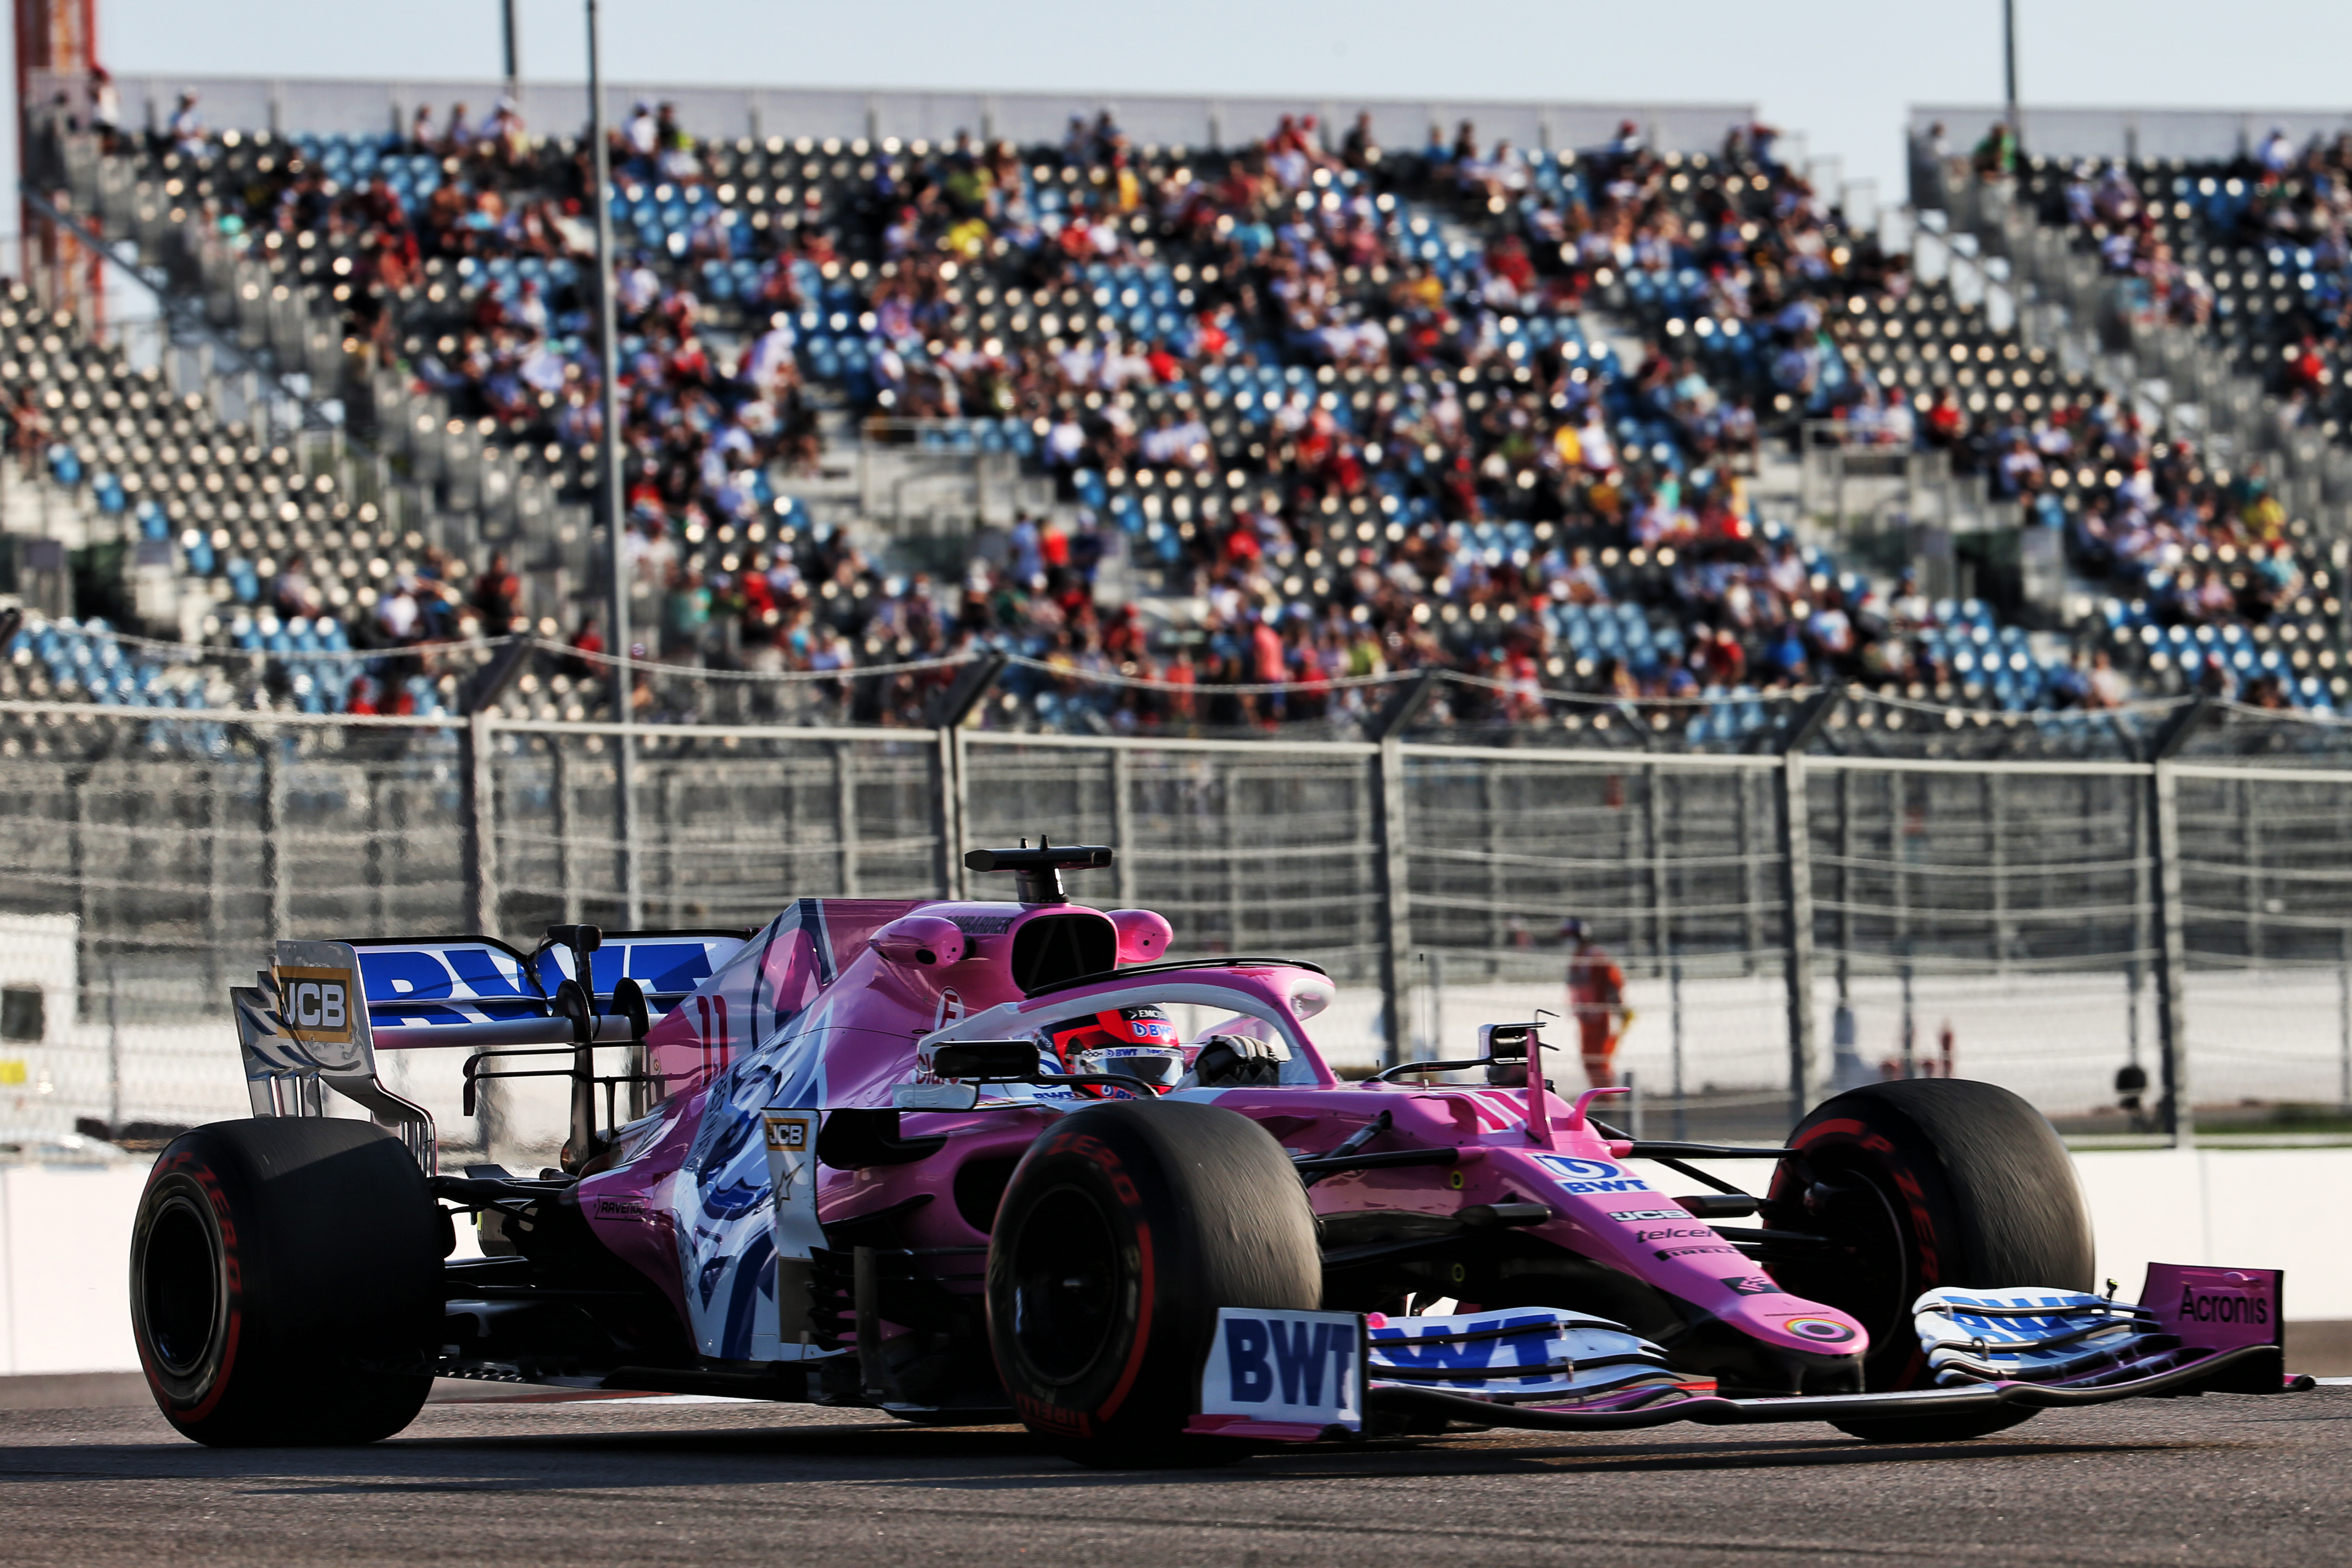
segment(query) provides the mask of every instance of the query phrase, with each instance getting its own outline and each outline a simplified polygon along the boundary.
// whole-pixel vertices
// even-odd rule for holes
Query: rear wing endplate
[[[516,1047],[577,1046],[584,1027],[593,1045],[627,1046],[640,1037],[631,1018],[609,1005],[625,979],[644,997],[648,1024],[667,1014],[740,949],[749,938],[743,931],[613,932],[591,956],[587,983],[596,1016],[584,1025],[559,1012],[554,996],[579,966],[574,952],[550,941],[530,954],[484,936],[278,942],[274,965],[230,994],[255,1116],[322,1116],[326,1089],[344,1095],[403,1137],[428,1175],[436,1172],[436,1130],[431,1113],[383,1085],[375,1051],[457,1047],[476,1054]]]
[[[434,1120],[427,1110],[384,1087],[379,1079],[359,957],[351,944],[332,942],[279,942],[273,968],[257,973],[257,986],[231,988],[251,1108],[257,1116],[324,1116],[324,1091],[332,1089],[355,1102],[400,1136],[426,1175],[436,1173],[437,1153]]]

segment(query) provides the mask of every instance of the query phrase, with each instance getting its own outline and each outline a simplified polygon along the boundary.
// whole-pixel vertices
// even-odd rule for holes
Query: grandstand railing
[[[24,1071],[24,1116],[179,1122],[239,1112],[224,994],[282,935],[478,930],[524,939],[559,919],[619,923],[633,882],[648,925],[753,924],[792,897],[986,895],[961,868],[962,848],[1042,831],[1117,845],[1120,859],[1080,897],[1163,910],[1189,952],[1285,951],[1329,968],[1340,996],[1316,1028],[1336,1060],[1362,1067],[1431,1049],[1461,1055],[1472,1023],[1559,1003],[1559,920],[1580,916],[1627,968],[1638,1021],[1625,1048],[1651,1113],[1759,1127],[1844,1083],[1936,1066],[1948,1028],[1962,1073],[2008,1083],[2074,1126],[2126,1131],[2162,1122],[2113,1112],[2115,1070],[2135,1061],[2178,1098],[2178,1136],[2242,1101],[2337,1106],[2351,1100],[2347,956],[2352,956],[2352,727],[2301,716],[2169,708],[2020,719],[1829,692],[1739,700],[1758,710],[1698,745],[1657,705],[1591,700],[1515,724],[1459,679],[1366,682],[1367,725],[1257,714],[1240,727],[1077,733],[1043,727],[1034,706],[971,703],[966,722],[929,728],[829,721],[614,725],[500,713],[380,719],[0,701],[0,780],[18,805],[0,831],[0,984],[44,992],[42,1038],[0,1043],[0,1081]],[[620,840],[618,747],[635,747],[638,841]],[[428,1063],[415,1092],[449,1100],[449,1136],[469,1135]]]
[[[2352,112],[2340,109],[2179,109],[2025,107],[2020,109],[2021,143],[2025,152],[2045,157],[2138,159],[2226,159],[2252,150],[2273,128],[2283,129],[2299,146],[2315,134],[2331,138],[2352,128]],[[1925,105],[1911,108],[1908,131],[1915,142],[1922,141],[1940,122],[1950,152],[1966,155],[2007,112],[2000,105]]]
[[[1434,128],[1450,140],[1458,121],[1474,120],[1483,136],[1549,150],[1600,146],[1616,138],[1621,122],[1632,121],[1652,145],[1685,152],[1714,152],[1731,129],[1756,121],[1754,104],[1523,100],[1085,93],[607,83],[607,122],[621,123],[636,100],[674,104],[679,126],[697,137],[788,136],[949,141],[960,133],[1030,144],[1058,142],[1074,116],[1091,123],[1107,110],[1136,143],[1223,147],[1262,136],[1284,116],[1313,111],[1334,145],[1362,111],[1384,145],[1419,149]],[[121,74],[115,80],[128,125],[161,128],[184,90],[196,91],[205,122],[213,127],[349,134],[406,133],[416,108],[430,108],[437,123],[456,102],[468,103],[478,120],[506,92],[504,83],[484,79],[351,79]],[[589,118],[583,82],[525,82],[520,103],[526,122],[540,132],[572,133]],[[35,71],[26,103],[86,103],[87,83]]]

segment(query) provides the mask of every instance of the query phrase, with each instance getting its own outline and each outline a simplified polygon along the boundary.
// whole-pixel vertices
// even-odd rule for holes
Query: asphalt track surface
[[[80,1564],[1646,1564],[1865,1563],[2314,1564],[2352,1561],[2352,1386],[2279,1398],[2214,1396],[2047,1414],[1997,1437],[1943,1447],[1865,1447],[1822,1427],[1677,1430],[1589,1437],[1495,1434],[1263,1455],[1221,1471],[1097,1473],[1053,1458],[1014,1429],[923,1430],[860,1413],[736,1404],[633,1401],[431,1405],[401,1438],[364,1449],[215,1451],[184,1443],[148,1410],[0,1411],[0,1563]]]

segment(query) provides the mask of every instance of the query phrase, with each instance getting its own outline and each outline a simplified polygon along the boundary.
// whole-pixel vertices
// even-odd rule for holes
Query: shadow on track
[[[1354,1479],[1899,1468],[1992,1460],[2069,1459],[2240,1447],[2235,1442],[2027,1440],[1882,1447],[1835,1437],[1521,1443],[1501,1435],[1377,1440],[1342,1447],[1261,1450],[1229,1469],[1093,1471],[1067,1463],[1017,1428],[943,1429],[864,1424],[634,1428],[594,1432],[421,1433],[373,1446],[336,1449],[210,1449],[182,1442],[21,1444],[0,1447],[0,1479],[246,1480],[252,1494],[454,1494],[618,1488],[638,1489],[793,1481],[983,1492],[1012,1489],[1092,1492],[1138,1484],[1223,1489],[1345,1477]]]

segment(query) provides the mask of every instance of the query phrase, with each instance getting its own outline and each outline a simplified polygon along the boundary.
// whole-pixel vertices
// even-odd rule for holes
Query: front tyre
[[[1767,1226],[1826,1236],[1838,1246],[1808,1258],[1777,1262],[1771,1271],[1784,1290],[1849,1312],[1869,1331],[1872,1347],[1864,1364],[1864,1386],[1872,1392],[1930,1387],[1925,1356],[1913,1328],[1911,1304],[1930,1289],[2038,1286],[2085,1292],[2093,1288],[2095,1261],[2091,1220],[2070,1157],[2050,1123],[2026,1101],[2005,1089],[1977,1081],[1927,1079],[1866,1085],[1827,1100],[1802,1120],[1788,1142],[1801,1153],[1780,1166],[1763,1211]],[[2036,1412],[2008,1406],[1989,1412],[1832,1422],[1840,1430],[1869,1441],[1909,1443],[1969,1439],[2017,1426]]]
[[[212,1446],[319,1446],[368,1443],[395,1434],[415,1417],[432,1384],[421,1364],[440,1325],[441,1220],[415,1161],[398,1140],[371,1123],[349,1119],[261,1119],[211,1123],[172,1141],[152,1172],[134,1219],[130,1276],[132,1330],[142,1367],[162,1414],[184,1436]]]
[[[1273,1138],[1248,1118],[1205,1103],[1105,1101],[1068,1114],[1030,1149],[1007,1187],[992,1239],[987,1275],[988,1328],[1000,1377],[1024,1425],[1070,1458],[1093,1467],[1213,1464],[1242,1457],[1237,1442],[1184,1435],[1222,1307],[1314,1310],[1320,1303],[1321,1263],[1312,1212],[1296,1172]]]

